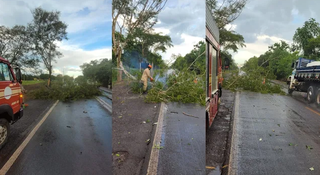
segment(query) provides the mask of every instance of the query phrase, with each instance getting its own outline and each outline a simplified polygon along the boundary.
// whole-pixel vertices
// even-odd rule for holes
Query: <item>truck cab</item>
[[[0,58],[0,150],[4,146],[8,139],[10,128],[10,124],[13,124],[23,116],[23,95],[21,91],[21,73],[20,69],[16,67],[12,67],[8,61],[1,57]]]

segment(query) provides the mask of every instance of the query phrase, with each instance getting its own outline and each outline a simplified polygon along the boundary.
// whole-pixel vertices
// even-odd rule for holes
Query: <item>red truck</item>
[[[22,83],[21,76],[21,72],[19,68],[12,67],[8,61],[1,57],[0,58],[0,149],[5,145],[8,139],[10,128],[10,124],[13,124],[23,116],[23,96],[20,84]]]
[[[223,82],[222,73],[222,63],[220,55],[219,34],[219,30],[211,13],[207,6],[206,8],[206,52],[207,72],[206,99],[206,128],[210,128],[216,115],[217,115],[220,101],[220,97],[222,96],[222,80]]]

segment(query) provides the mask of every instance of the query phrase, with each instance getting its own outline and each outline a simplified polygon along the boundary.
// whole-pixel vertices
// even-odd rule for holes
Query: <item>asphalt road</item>
[[[205,107],[200,106],[193,104],[189,104],[167,103],[167,109],[164,115],[163,121],[163,125],[161,141],[159,154],[158,173],[156,174],[163,175],[169,174],[184,175],[205,175],[206,157],[205,149],[206,145],[205,138]]]
[[[50,175],[55,174],[111,174],[112,159],[111,152],[112,131],[111,126],[112,123],[111,114],[100,105],[94,98],[90,100],[84,100],[71,103],[65,103],[59,102],[48,117],[43,123],[9,170],[7,174],[40,174],[38,175],[46,174]]]
[[[308,105],[304,100],[305,93],[300,93],[294,92],[293,96],[287,96],[263,94],[248,92],[242,92],[236,97],[233,135],[233,139],[231,151],[231,162],[229,171],[232,174],[244,174],[248,175],[253,174],[284,174],[282,175],[320,174],[320,111],[313,105]]]
[[[54,102],[55,101],[41,100],[29,100],[25,102],[29,105],[28,107],[24,109],[24,116],[10,127],[10,133],[9,138],[7,143],[0,151],[0,167],[2,167],[7,161],[11,156],[13,153],[19,146],[31,131],[34,127],[41,119],[43,115],[47,112]]]

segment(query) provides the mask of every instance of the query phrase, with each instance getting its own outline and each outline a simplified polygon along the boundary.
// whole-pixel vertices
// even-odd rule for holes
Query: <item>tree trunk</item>
[[[117,64],[118,72],[117,79],[118,83],[120,81],[122,81],[122,70],[120,70],[121,68],[120,69],[121,57],[121,51],[122,50],[118,51],[117,58]]]
[[[51,80],[52,70],[52,66],[50,66],[49,73],[48,86],[49,87],[51,87]]]

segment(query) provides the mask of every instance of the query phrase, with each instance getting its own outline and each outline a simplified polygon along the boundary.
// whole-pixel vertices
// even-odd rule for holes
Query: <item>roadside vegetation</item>
[[[298,28],[295,33],[293,37],[294,44],[290,45],[284,41],[281,41],[270,46],[269,47],[268,51],[258,57],[253,57],[247,60],[241,69],[247,74],[244,76],[239,76],[236,70],[225,82],[224,87],[225,88],[233,90],[239,89],[248,90],[256,92],[267,93],[279,93],[283,94],[280,87],[271,83],[270,80],[279,80],[286,81],[287,78],[292,72],[291,64],[300,57],[308,59],[319,60],[320,50],[320,27],[319,23],[315,21],[316,20],[312,18],[305,22],[303,26]],[[265,80],[264,85],[262,82]]]
[[[122,69],[121,64],[130,66],[132,58],[138,58],[139,63],[145,59],[151,64],[153,64],[153,76],[156,80],[149,85],[150,90],[145,98],[146,102],[151,102],[174,101],[186,103],[196,103],[204,105],[205,101],[206,79],[206,55],[205,51],[206,45],[204,41],[199,41],[189,53],[185,55],[173,55],[171,62],[165,64],[159,52],[165,52],[172,44],[170,36],[158,34],[153,31],[154,21],[157,15],[162,9],[166,1],[151,1],[151,5],[146,9],[142,7],[143,11],[136,10],[128,11],[124,9],[126,1],[117,1],[113,6],[113,49],[112,57],[114,66],[118,68],[113,70],[113,83],[117,81],[121,81],[124,75]],[[234,2],[229,1],[220,6],[216,0],[207,0],[211,10],[220,30],[220,43],[223,49],[221,52],[222,66],[233,69],[237,68],[229,51],[237,52],[238,48],[245,47],[243,36],[232,30],[232,28],[227,29],[226,26],[235,20],[239,15],[246,4],[246,0],[237,1],[235,6]],[[143,70],[138,70],[130,72],[135,78],[126,77],[131,83],[131,90],[136,93],[141,93],[141,87],[140,80]],[[125,25],[117,24],[119,17],[125,18]],[[130,18],[130,16],[135,16],[142,17],[136,19]],[[134,7],[140,4],[130,4]],[[122,27],[117,30],[117,25]],[[135,24],[135,28],[129,27]],[[126,50],[123,54],[122,49]],[[128,52],[133,53],[135,54],[128,54]],[[172,71],[175,73],[167,73]]]
[[[98,95],[102,95],[98,88],[99,84],[89,83],[88,83],[86,79],[81,77],[79,78],[74,79],[71,77],[67,78],[66,76],[64,80],[61,79],[53,81],[51,87],[49,87],[44,84],[38,89],[31,92],[32,96],[36,99],[51,99],[65,101],[70,101],[82,99],[88,99]]]
[[[31,92],[32,96],[36,99],[51,99],[65,101],[72,101],[82,99],[87,99],[92,98],[96,96],[102,95],[98,88],[99,86],[103,86],[108,87],[111,83],[111,67],[112,65],[111,60],[105,59],[99,60],[94,60],[89,63],[85,63],[81,66],[83,74],[83,76],[79,76],[76,78],[71,77],[66,75],[62,77],[62,75],[57,77],[52,81],[52,85],[50,87],[45,84],[42,84],[39,89],[35,90]]]

